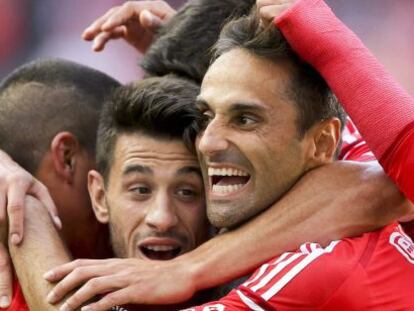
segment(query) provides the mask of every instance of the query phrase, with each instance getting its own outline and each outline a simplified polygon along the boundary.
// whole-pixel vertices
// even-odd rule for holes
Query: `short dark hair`
[[[98,170],[107,181],[118,135],[125,133],[139,133],[161,139],[182,139],[190,151],[194,151],[193,143],[196,135],[193,121],[200,116],[194,101],[199,93],[199,86],[193,81],[172,75],[168,75],[161,77],[152,77],[124,86],[117,88],[105,103],[101,114],[97,139],[96,161]]]
[[[276,62],[288,61],[293,64],[293,73],[288,90],[288,96],[294,101],[297,106],[299,114],[297,122],[298,131],[301,136],[316,123],[329,118],[336,117],[340,119],[343,127],[345,123],[345,113],[342,107],[324,80],[315,69],[298,58],[290,47],[288,43],[279,30],[272,23],[266,27],[261,24],[255,8],[253,8],[251,14],[231,21],[225,25],[215,46],[213,60],[217,58],[221,55],[235,48],[241,48],[254,55],[263,58]]]
[[[101,72],[70,61],[58,59],[35,60],[18,68],[2,81],[0,85],[0,148],[6,152],[20,165],[34,175],[41,160],[48,149],[53,138],[58,132],[68,131],[75,135],[82,147],[92,154],[94,153],[97,129],[100,109],[106,95],[120,83]]]
[[[148,50],[143,59],[141,65],[148,74],[156,76],[161,76],[169,73],[173,73],[185,76],[201,83],[202,80],[209,66],[211,57],[211,49],[218,38],[221,28],[229,18],[243,15],[248,13],[256,0],[222,0],[218,1],[206,0],[190,0],[173,18],[162,27],[155,41]]]

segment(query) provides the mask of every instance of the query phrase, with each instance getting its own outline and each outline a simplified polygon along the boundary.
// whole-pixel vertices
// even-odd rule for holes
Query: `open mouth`
[[[250,175],[245,171],[238,169],[228,167],[218,168],[214,168],[210,167],[208,170],[212,192],[216,194],[229,194],[237,191],[242,188],[247,184],[250,179]]]
[[[143,246],[139,246],[139,248],[142,254],[151,260],[169,260],[174,258],[178,256],[181,252],[181,247],[177,246],[169,245],[141,245]]]

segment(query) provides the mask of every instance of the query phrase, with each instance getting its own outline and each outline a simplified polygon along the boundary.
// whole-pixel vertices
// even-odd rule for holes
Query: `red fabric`
[[[275,19],[275,23],[280,29],[292,47],[300,57],[309,63],[320,72],[345,108],[373,152],[387,173],[396,183],[405,195],[414,203],[414,100],[408,95],[362,43],[353,32],[346,27],[333,13],[329,7],[321,0],[300,0],[283,14]]]
[[[15,311],[30,311],[27,305],[25,300],[19,283],[17,279],[15,279],[13,283],[13,295],[12,302],[9,308],[5,309],[0,308],[0,310]]]
[[[324,248],[315,243],[304,243],[297,252],[286,253],[262,266],[241,286],[220,300],[187,310],[201,311],[216,310],[325,310],[345,311],[356,310],[411,310],[413,305],[414,280],[414,245],[411,240],[398,225],[394,224],[386,227],[379,231],[365,234],[360,237],[333,242],[328,247]]]
[[[351,120],[348,117],[348,119],[342,134],[342,146],[341,151],[338,157],[339,160],[359,161],[360,162],[376,161],[375,157]]]

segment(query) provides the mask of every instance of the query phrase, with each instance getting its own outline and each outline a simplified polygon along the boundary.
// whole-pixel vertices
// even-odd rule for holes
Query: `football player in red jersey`
[[[185,292],[188,294],[188,290],[183,289],[185,284],[189,284],[189,282],[179,282],[184,286],[177,288],[178,287],[173,288],[169,287],[170,290],[175,291],[175,296],[167,291],[164,291],[164,295],[159,294],[163,292],[160,288],[162,286],[163,288],[167,288],[167,287],[163,285],[167,284],[165,282],[158,285],[161,285],[157,287],[157,292],[153,293],[148,293],[145,295],[145,299],[149,299],[147,295],[152,295],[153,299],[156,297],[155,299],[159,299],[159,301],[164,300],[162,301],[167,301],[170,299],[178,299],[177,296],[177,292],[179,292],[179,295],[184,295],[181,293]],[[210,274],[203,274],[198,278],[196,283],[201,285],[199,286],[208,286],[208,284],[212,285],[211,280],[214,277]],[[57,277],[59,278],[65,275],[72,269],[76,267],[76,265],[72,264],[67,266],[64,269],[60,270],[58,274],[61,273],[61,275]],[[230,270],[231,272],[234,267],[239,266],[239,263],[233,261],[233,265],[228,269],[224,271],[222,271],[224,275],[228,275],[228,274]],[[168,271],[170,268],[170,271],[175,271],[171,269],[173,269],[177,270],[177,267],[173,265],[175,264],[171,262],[171,265],[164,265],[164,267],[168,267],[169,269],[165,268],[165,271]],[[180,260],[177,260],[179,259],[173,261],[177,263],[182,262],[182,266],[187,266],[183,263],[191,264],[191,260],[189,260],[185,261],[184,259]],[[144,268],[140,271],[145,273],[141,273],[141,276],[144,275],[143,279],[147,278],[149,275],[147,270],[146,272]],[[134,297],[130,296],[130,301],[134,301],[135,298],[137,299],[135,301],[139,301],[140,294],[135,294]],[[220,258],[224,259],[220,261],[220,265],[221,264],[223,260],[227,260],[229,257],[225,255],[221,256],[223,257],[213,256],[211,257],[216,258]],[[147,279],[147,283],[149,282],[154,283],[157,277],[158,276],[154,275],[152,276],[154,277]],[[134,280],[131,278],[130,283],[125,287],[130,287],[132,294],[132,288],[134,288],[134,283],[133,285]],[[256,256],[248,257],[246,258],[256,258],[257,260],[257,255],[263,256],[264,252],[256,252]],[[106,304],[103,303],[99,305],[99,309],[100,308],[104,309],[104,306],[109,306],[108,301],[106,301]],[[134,277],[137,282],[139,284],[138,269],[139,271],[138,266],[137,269],[137,273],[135,277]],[[212,250],[211,252],[205,252],[204,258],[210,254],[212,254]],[[239,249],[239,251],[243,251],[243,253],[248,247],[246,243],[246,248],[244,249]],[[68,283],[64,284],[68,287],[75,285],[73,283],[69,285]],[[136,286],[135,287],[136,291],[139,292],[138,288],[140,287]],[[208,250],[208,248],[206,247],[202,247],[201,249]],[[281,214],[279,220],[285,216]],[[203,281],[207,279],[209,280],[203,283]],[[328,225],[331,223],[327,222],[325,223]],[[190,256],[184,257],[188,258],[192,258]],[[244,264],[247,265],[246,261],[244,261]],[[224,235],[220,237],[224,239]],[[79,295],[76,299],[80,299]],[[122,299],[126,300],[125,296]],[[193,269],[190,269],[190,274],[192,270]],[[254,221],[253,221],[249,223],[254,223]],[[200,250],[200,254],[202,254],[201,250]],[[200,276],[200,273],[198,273],[198,276]],[[206,278],[206,275],[210,276]],[[89,294],[93,292],[91,290]],[[115,298],[115,295],[111,296]],[[75,300],[71,300],[72,303]],[[119,300],[121,298],[118,296]],[[218,240],[220,239],[216,239],[216,241]],[[216,267],[218,264],[217,262]],[[264,240],[267,241],[267,239]],[[274,247],[273,250],[275,250]],[[97,307],[97,305],[94,306]],[[264,215],[259,215],[262,216]],[[142,294],[142,289],[141,292]]]
[[[333,242],[326,248],[314,243],[303,244],[297,252],[285,253],[260,267],[249,280],[222,300],[188,310],[333,310],[408,310],[412,308],[412,279],[414,275],[414,244],[398,224],[391,224],[378,231],[365,234],[361,237]],[[406,166],[409,174],[409,147],[405,146],[410,136],[412,99],[394,83],[389,76],[353,35],[333,15],[323,1],[299,1],[295,6],[290,6],[293,1],[259,1],[259,12],[264,18],[287,11],[274,20],[297,52],[319,70],[336,91],[346,107],[361,119],[365,116],[361,129],[376,137],[372,142],[379,156],[389,148],[394,162],[383,163],[384,167],[402,168]],[[223,36],[223,42],[236,42],[233,47],[226,46],[220,51],[220,40],[217,49],[222,53],[210,69],[203,83],[201,95],[205,92],[210,96],[205,104],[213,104],[207,110],[207,116],[214,115],[200,141],[201,151],[205,154],[232,149],[219,149],[216,144],[203,141],[205,134],[231,140],[232,130],[218,127],[220,115],[225,114],[225,110],[217,108],[222,101],[214,101],[220,93],[220,86],[211,82],[219,80],[218,74],[224,63],[228,69],[236,66],[236,54],[245,63],[256,54],[269,56],[271,52],[261,54],[261,47],[269,47],[265,39],[272,36],[263,29],[259,32],[254,24],[254,16],[226,26]],[[402,100],[397,102],[405,105],[409,113],[403,118],[394,118],[391,130],[385,137],[386,144],[379,147],[379,140],[372,124],[380,119],[385,120],[382,114],[390,115],[387,110],[396,97]],[[389,172],[407,195],[411,194],[407,175],[396,169]],[[266,72],[265,67],[254,59],[247,68],[256,73],[255,79],[262,81],[272,81],[257,73]],[[234,79],[230,71],[226,75],[233,85],[256,85],[254,79]],[[368,114],[373,105],[384,102],[385,112],[375,106],[377,119],[372,119],[372,114]],[[394,147],[386,145],[388,140],[394,141],[400,132],[405,133]],[[244,94],[243,100],[247,100],[254,98],[254,94]],[[249,35],[253,33],[264,41],[258,42]],[[278,78],[282,75],[280,68],[273,68]],[[253,127],[260,127],[260,122],[252,121]],[[335,29],[321,33],[321,29]],[[239,34],[247,31],[241,39]],[[360,74],[359,68],[366,64]],[[354,68],[346,64],[355,64]],[[245,77],[251,77],[246,71]],[[378,81],[378,76],[385,78]],[[250,55],[243,54],[248,50]]]

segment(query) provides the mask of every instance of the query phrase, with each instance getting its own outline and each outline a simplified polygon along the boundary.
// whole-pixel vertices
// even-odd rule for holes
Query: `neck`
[[[68,239],[68,247],[70,251],[74,258],[80,258],[101,259],[111,257],[113,256],[111,246],[110,248],[109,232],[108,227],[97,222],[94,220],[90,222],[76,227],[76,231],[70,228],[67,228],[72,231],[69,235],[71,239]]]

